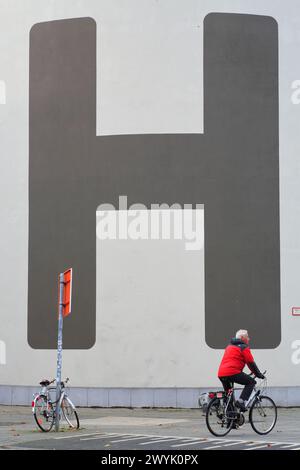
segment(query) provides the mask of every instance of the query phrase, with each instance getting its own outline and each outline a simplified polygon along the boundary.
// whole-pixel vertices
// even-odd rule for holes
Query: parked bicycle
[[[237,429],[245,423],[245,418],[244,413],[239,410],[236,406],[234,383],[232,383],[230,388],[227,393],[224,391],[215,392],[214,396],[208,405],[206,412],[206,423],[209,430],[213,435],[220,437],[227,435],[233,429]],[[246,404],[247,410],[249,413],[249,421],[254,431],[261,435],[265,435],[272,431],[277,421],[277,408],[275,402],[269,397],[264,395],[267,385],[267,379],[265,378],[255,387],[249,399]],[[267,374],[264,371],[263,375]]]
[[[46,379],[40,382],[41,388],[40,392],[34,395],[32,403],[32,411],[36,422],[39,428],[44,432],[49,432],[52,428],[55,422],[56,416],[57,403],[59,403],[60,414],[59,419],[64,418],[71,429],[79,429],[79,418],[75,406],[67,395],[66,388],[69,378],[68,378],[63,382],[61,382],[60,396],[58,401],[51,399],[51,390],[54,395],[57,387],[55,386],[50,386],[56,382],[56,378],[51,381]]]

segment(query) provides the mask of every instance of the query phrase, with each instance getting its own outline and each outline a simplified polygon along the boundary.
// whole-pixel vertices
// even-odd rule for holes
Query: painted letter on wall
[[[73,313],[64,334],[64,347],[75,349],[88,349],[95,343],[96,307],[96,238],[95,211],[102,202],[117,205],[119,195],[128,195],[128,204],[142,203],[149,207],[153,203],[205,204],[205,340],[211,348],[222,348],[238,328],[250,329],[253,348],[275,348],[281,340],[280,306],[279,183],[278,106],[278,34],[276,22],[270,17],[234,14],[212,13],[204,19],[204,134],[96,136],[96,23],[88,17],[35,24],[30,33],[30,105],[29,220],[29,264],[28,341],[33,348],[51,349],[56,347],[57,274],[70,266],[74,267]]]

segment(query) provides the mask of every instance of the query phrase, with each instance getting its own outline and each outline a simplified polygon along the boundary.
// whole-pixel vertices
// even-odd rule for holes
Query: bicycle
[[[49,392],[56,390],[56,386],[51,387],[51,384],[56,383],[56,378],[51,381],[46,379],[40,382],[41,388],[40,392],[34,395],[32,403],[32,411],[36,422],[38,426],[43,432],[50,432],[56,420],[56,406],[58,402],[60,406],[60,414],[59,418],[60,420],[64,417],[70,428],[75,429],[79,429],[79,418],[75,406],[66,393],[66,385],[70,379],[68,377],[65,382],[61,382],[60,396],[58,401],[51,400],[51,393]]]
[[[237,429],[245,423],[245,418],[244,413],[239,410],[236,406],[236,402],[234,392],[234,383],[227,392],[223,391],[216,392],[214,397],[208,405],[206,412],[206,424],[210,432],[215,436],[222,437],[226,435],[233,429]],[[277,408],[275,402],[269,397],[263,394],[268,384],[266,378],[261,381],[260,385],[255,387],[249,399],[246,404],[247,412],[249,409],[249,421],[254,431],[261,435],[265,435],[272,431],[277,421]],[[264,371],[263,375],[267,374]]]

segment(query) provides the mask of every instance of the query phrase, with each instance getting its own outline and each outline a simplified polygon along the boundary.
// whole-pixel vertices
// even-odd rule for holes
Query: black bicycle
[[[206,423],[209,430],[213,435],[220,437],[227,435],[233,429],[237,429],[245,423],[245,418],[244,413],[239,410],[236,406],[234,383],[227,393],[224,391],[218,391],[208,405],[206,413]],[[275,402],[269,397],[263,394],[268,384],[266,377],[259,385],[255,387],[246,405],[248,411],[249,409],[249,421],[254,431],[261,435],[265,435],[271,432],[275,425],[277,420],[277,408]],[[263,375],[267,373],[265,371]]]

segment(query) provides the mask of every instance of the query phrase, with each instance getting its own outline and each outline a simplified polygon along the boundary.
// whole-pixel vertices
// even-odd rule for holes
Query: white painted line
[[[111,436],[109,435],[116,436],[121,436],[124,434],[116,433],[111,433],[103,432],[105,433],[96,432],[92,432],[94,433],[84,434],[78,434],[67,436],[55,437],[53,438],[57,440],[62,439],[67,439],[79,437],[81,438],[82,437],[101,435],[106,436]]]
[[[237,442],[226,444],[224,444],[224,447],[227,447],[237,445],[245,445],[250,441],[235,441]]]
[[[268,446],[268,444],[264,445],[258,446],[256,447],[246,448],[243,450],[254,450],[263,448],[267,448]]]
[[[79,440],[84,441],[85,441],[101,439],[108,439],[112,437],[116,437],[123,436],[118,433],[114,433],[116,434],[111,435],[113,434],[108,435],[106,434],[98,434],[97,436],[93,435],[95,437],[89,437],[81,439]],[[124,435],[125,438],[128,435]]]
[[[205,447],[200,450],[210,450],[218,448],[223,447],[222,445],[217,445],[215,446]]]
[[[110,442],[112,443],[116,443],[120,442],[131,441],[141,439],[145,439],[145,436],[144,435],[139,437],[138,436],[134,437],[127,438],[123,439],[120,439],[116,440]],[[126,437],[125,435],[124,437]]]
[[[255,447],[253,447],[245,449],[243,450],[252,450],[256,449],[263,448],[267,447],[272,448],[276,446],[282,445],[284,443],[280,442],[269,442],[265,443],[261,442],[260,444],[264,444],[263,445]],[[259,444],[258,442],[255,444]],[[296,445],[298,444],[293,444]]]
[[[275,445],[285,445],[290,444],[292,443],[284,442],[275,441],[273,442],[263,442],[265,443]],[[294,443],[296,444],[292,444],[295,445],[299,445],[299,443]],[[262,441],[259,443],[263,443]]]
[[[174,438],[162,438],[146,442],[140,443],[137,445],[147,445],[159,442],[163,442],[173,440],[181,440],[176,437],[172,437]]]
[[[143,436],[146,438],[165,438],[172,437],[170,438],[176,437],[179,439],[199,439],[197,438],[177,436],[160,436],[156,434],[154,435],[144,434],[138,433],[140,434],[130,433],[104,433],[107,435],[113,435],[115,434],[119,436],[130,436],[134,437],[136,436],[138,437]],[[90,435],[100,434],[95,432]]]
[[[90,441],[94,440],[105,439],[105,437],[105,436],[101,436],[101,435],[97,437],[93,437],[80,439],[80,441]],[[106,438],[108,438],[111,436],[107,436]]]
[[[119,435],[112,436],[102,435],[98,435],[98,436],[83,438],[84,439],[80,439],[80,441],[87,441],[103,439],[109,439],[115,437],[119,437]],[[126,437],[125,435],[124,437]]]
[[[68,436],[54,437],[55,440],[68,439],[77,437],[94,436],[97,434],[104,434],[102,433],[92,433],[88,434],[77,434],[72,436]]]
[[[230,442],[234,441],[232,440],[225,440],[224,442],[224,439],[207,439],[207,443],[209,444],[210,443],[214,445],[217,445],[222,444],[224,446],[227,441],[227,443]],[[227,445],[229,445],[228,443]]]
[[[202,443],[203,441],[207,442],[207,439],[196,439],[198,440],[192,439],[194,440],[191,440],[187,442],[175,445],[175,444],[170,446],[173,447],[179,447],[192,444]]]
[[[203,449],[209,449],[211,448],[224,446],[224,442],[226,442],[222,439],[211,439],[213,440],[208,439],[207,442],[208,445],[209,443],[213,444],[213,446],[202,448]],[[231,442],[231,440],[227,441],[227,442]],[[214,441],[216,442],[213,442]]]
[[[278,446],[278,445],[282,445],[282,443],[278,442],[273,442],[266,444],[271,447]]]
[[[182,438],[175,437],[171,438],[171,437],[167,439],[160,439],[155,442],[158,442],[164,440],[175,440],[182,441]]]
[[[8,446],[1,446],[1,450],[40,450],[44,451],[49,449],[34,448],[32,447],[25,447],[21,446],[21,445],[17,447],[18,446],[10,446],[6,445]]]
[[[295,444],[291,444],[283,446],[282,449],[284,449],[294,447],[300,444],[297,444],[299,443]]]

